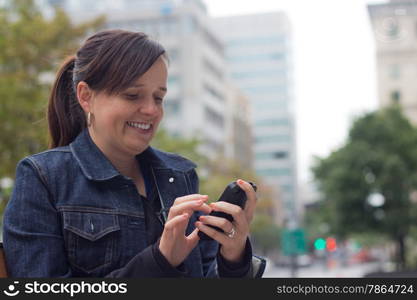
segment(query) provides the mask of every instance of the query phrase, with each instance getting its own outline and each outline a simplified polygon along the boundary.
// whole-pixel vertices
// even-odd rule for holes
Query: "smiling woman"
[[[245,192],[248,200],[244,209],[232,204],[213,206],[206,205],[207,196],[198,194],[198,179],[194,163],[178,155],[157,150],[149,146],[163,116],[163,100],[167,91],[167,58],[163,47],[142,33],[117,30],[107,30],[95,34],[87,39],[75,55],[68,58],[59,70],[49,98],[48,118],[52,149],[25,158],[18,164],[14,191],[4,214],[4,248],[8,273],[13,277],[251,277],[262,275],[263,265],[252,253],[249,237],[249,227],[256,203],[256,194],[248,183],[241,180],[237,182]],[[209,214],[213,209],[233,215],[234,221],[229,222],[216,217],[199,218],[201,214]],[[235,232],[233,236],[218,232],[205,225],[218,225],[225,232]],[[199,240],[199,230],[210,236],[213,240]]]

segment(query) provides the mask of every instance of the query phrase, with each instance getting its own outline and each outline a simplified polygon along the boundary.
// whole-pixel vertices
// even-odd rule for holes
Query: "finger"
[[[203,199],[203,200],[207,201],[208,199],[208,195],[195,194],[191,194],[189,195],[188,195],[176,198],[173,205],[176,205],[181,203],[190,201]]]
[[[219,211],[232,215],[233,218],[235,223],[239,226],[244,226],[249,221],[247,221],[245,213],[242,208],[237,205],[233,204],[223,201],[217,201],[219,202],[212,203],[209,205],[212,209],[214,211]]]
[[[229,232],[233,229],[233,225],[230,221],[226,219],[221,217],[211,216],[200,216],[199,219],[204,225],[212,225],[221,229],[225,232]]]
[[[237,179],[237,184],[245,191],[247,198],[247,200],[244,208],[248,223],[250,223],[253,217],[255,211],[257,200],[257,196],[255,191],[253,187],[247,182],[243,180],[239,179],[238,181]]]
[[[210,237],[218,242],[223,245],[224,244],[228,243],[230,240],[225,234],[218,231],[206,225],[205,225],[201,222],[197,221],[195,224],[198,229],[206,234]]]
[[[193,232],[189,235],[186,238],[189,249],[193,249],[198,243],[199,239],[200,239],[198,235],[199,229],[197,228],[195,228]]]
[[[178,204],[173,206],[169,209],[168,218],[169,219],[176,216],[186,212],[190,214],[194,211],[201,211],[207,214],[209,214],[212,210],[208,205],[203,202],[206,202],[202,199],[199,200],[189,201]]]
[[[190,216],[188,213],[185,213],[174,217],[166,222],[164,226],[164,231],[168,233],[174,235],[178,233],[176,232],[185,232],[186,225],[188,224],[188,220]]]

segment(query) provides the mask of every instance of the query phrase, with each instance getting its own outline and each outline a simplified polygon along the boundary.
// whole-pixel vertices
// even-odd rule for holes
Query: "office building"
[[[251,105],[254,141],[254,162],[256,172],[267,180],[270,184],[276,188],[277,200],[281,199],[283,203],[276,205],[276,217],[281,221],[285,220],[292,223],[296,218],[297,179],[296,168],[296,144],[294,118],[295,113],[294,108],[292,50],[290,21],[283,12],[224,17],[213,19],[213,26],[222,39],[226,46],[226,60],[228,64],[228,72],[231,78],[236,84],[248,97]]]
[[[399,103],[407,117],[415,124],[417,124],[417,86],[415,83],[417,76],[417,0],[391,0],[390,2],[368,5],[368,10],[373,29],[375,39],[377,63],[378,93],[381,108],[392,103]]]

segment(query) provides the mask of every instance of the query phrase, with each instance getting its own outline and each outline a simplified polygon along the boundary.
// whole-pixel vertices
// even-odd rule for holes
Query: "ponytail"
[[[77,100],[73,80],[73,73],[75,61],[75,56],[70,56],[63,63],[58,72],[50,94],[47,114],[50,137],[51,138],[49,147],[53,148],[67,145],[73,141],[86,125],[86,119],[83,111]]]

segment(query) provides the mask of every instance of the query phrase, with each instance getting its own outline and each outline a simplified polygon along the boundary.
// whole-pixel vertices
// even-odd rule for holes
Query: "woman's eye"
[[[163,102],[163,98],[161,97],[155,97],[155,99],[158,103],[162,103]]]
[[[136,94],[126,94],[125,97],[130,100],[134,100],[138,98],[140,96]]]

